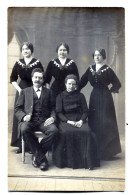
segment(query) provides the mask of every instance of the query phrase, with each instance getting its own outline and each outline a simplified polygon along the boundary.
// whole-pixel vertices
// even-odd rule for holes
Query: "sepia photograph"
[[[125,192],[126,150],[125,113],[125,100],[126,96],[125,91],[125,22],[125,7],[17,7],[7,7],[7,19],[8,23],[7,36],[7,52],[8,88],[8,185],[8,192]]]

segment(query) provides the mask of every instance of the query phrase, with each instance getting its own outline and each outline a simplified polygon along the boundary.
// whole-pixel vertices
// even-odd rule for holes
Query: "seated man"
[[[54,110],[51,109],[51,99],[50,90],[42,86],[43,80],[43,73],[41,69],[39,68],[35,68],[32,73],[32,78],[33,86],[22,90],[15,107],[15,113],[19,121],[18,131],[20,132],[23,137],[24,141],[27,142],[28,145],[30,149],[33,154],[32,163],[34,167],[38,167],[42,170],[47,170],[48,168],[48,162],[45,155],[47,151],[48,151],[52,144],[55,136],[58,131],[57,127],[54,125],[55,119],[55,114]],[[34,134],[35,131],[40,131],[44,133],[45,135],[40,144]]]

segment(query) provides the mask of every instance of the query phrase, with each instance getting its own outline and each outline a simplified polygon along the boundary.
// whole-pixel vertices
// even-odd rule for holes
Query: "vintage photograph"
[[[8,191],[11,192],[67,192],[113,192],[125,191],[125,84],[125,8],[121,7],[8,7],[8,114]]]

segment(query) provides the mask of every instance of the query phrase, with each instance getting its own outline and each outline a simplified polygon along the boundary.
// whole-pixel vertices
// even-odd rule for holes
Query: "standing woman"
[[[36,68],[41,68],[44,72],[44,69],[40,61],[32,57],[34,56],[32,56],[34,49],[32,43],[26,42],[25,42],[20,46],[20,50],[23,56],[23,58],[16,61],[16,62],[12,70],[11,76],[10,77],[10,81],[17,91],[16,94],[15,100],[15,104],[22,89],[32,86],[31,76],[32,70]],[[20,148],[16,151],[16,153],[20,153],[22,152],[21,147],[21,139],[19,134],[18,136],[18,122],[16,117],[14,115],[13,118],[13,122],[12,133],[11,146],[18,147]],[[17,81],[19,76],[20,80],[19,84]]]
[[[72,74],[76,75],[79,80],[79,75],[77,67],[75,63],[72,59],[67,58],[67,56],[69,53],[69,46],[65,43],[62,42],[57,46],[56,51],[58,55],[58,58],[51,60],[48,65],[46,71],[44,84],[49,87],[50,81],[51,83],[52,78],[54,78],[54,82],[53,80],[51,87],[52,97],[52,104],[55,108],[56,101],[56,98],[59,93],[65,90],[65,79],[68,74]]]
[[[81,89],[86,86],[87,82],[89,81],[93,88],[93,89],[90,96],[89,111],[89,124],[92,130],[97,136],[98,141],[99,145],[100,157],[103,160],[109,160],[115,155],[121,152],[121,148],[118,129],[116,117],[114,104],[112,96],[112,93],[117,93],[121,86],[121,84],[119,80],[112,69],[107,65],[106,65],[104,61],[106,58],[106,53],[104,49],[97,49],[93,54],[93,59],[94,57],[95,64],[90,66],[84,74],[81,79],[79,84],[79,88]],[[108,86],[111,84],[112,86],[109,90]]]

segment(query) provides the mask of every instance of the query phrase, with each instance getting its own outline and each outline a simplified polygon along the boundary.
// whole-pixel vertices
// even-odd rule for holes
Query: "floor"
[[[94,192],[100,191],[104,192],[105,191],[109,192],[118,191],[125,191],[125,142],[124,137],[121,137],[122,153],[117,155],[112,161],[101,161],[101,167],[90,171],[86,169],[75,169],[75,170],[67,168],[60,169],[54,166],[51,159],[52,153],[47,154],[47,159],[48,157],[50,167],[48,171],[42,171],[37,168],[34,168],[31,163],[31,155],[27,153],[26,154],[25,164],[22,163],[21,158],[21,154],[15,154],[16,148],[8,146],[8,191],[20,192],[21,191],[27,192],[34,191],[32,192],[38,191],[42,192],[51,191],[49,192],[56,191],[76,191],[81,192],[96,191]],[[9,136],[9,144],[10,142],[10,134]]]

